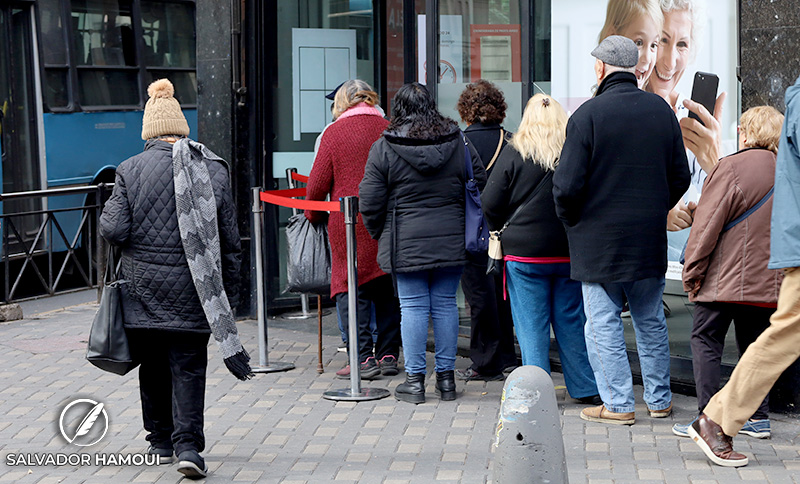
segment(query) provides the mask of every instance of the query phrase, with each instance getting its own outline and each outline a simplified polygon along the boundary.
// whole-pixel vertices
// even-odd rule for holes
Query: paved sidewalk
[[[429,380],[427,404],[416,406],[388,399],[355,404],[330,402],[320,397],[325,390],[349,387],[348,381],[334,379],[333,373],[344,364],[345,354],[336,352],[338,336],[324,336],[324,374],[317,374],[316,334],[288,329],[290,322],[271,327],[270,356],[297,365],[293,372],[259,375],[249,382],[239,382],[224,369],[214,344],[210,345],[206,421],[207,448],[204,453],[211,472],[205,482],[322,483],[482,483],[491,482],[493,455],[492,444],[503,381],[459,383],[460,397],[454,402],[439,402]],[[120,377],[99,371],[84,360],[85,342],[96,304],[84,304],[30,316],[25,320],[0,325],[0,481],[27,483],[71,483],[178,482],[182,479],[173,466],[149,467],[90,466],[8,467],[7,454],[34,453],[141,453],[146,447],[141,422],[136,372]],[[676,416],[659,420],[648,418],[643,404],[637,406],[638,421],[632,428],[585,423],[578,416],[582,407],[572,399],[560,397],[570,482],[595,484],[639,482],[688,483],[726,483],[742,481],[800,484],[800,421],[780,414],[773,417],[773,439],[761,441],[744,436],[736,438],[736,448],[752,457],[750,466],[737,470],[711,466],[693,442],[673,436],[669,429],[675,421],[686,422],[694,415],[695,398],[675,396]],[[58,416],[66,404],[80,396],[105,403],[111,425],[107,435],[96,445],[82,449],[66,443],[58,431]],[[252,354],[257,354],[256,323],[248,320],[239,324],[243,342]],[[403,374],[363,384],[392,389],[403,379]],[[457,368],[467,368],[469,360],[458,358]],[[554,374],[555,383],[564,384],[561,374]]]

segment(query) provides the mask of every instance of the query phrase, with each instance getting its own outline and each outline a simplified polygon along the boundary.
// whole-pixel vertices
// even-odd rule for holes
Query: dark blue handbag
[[[465,196],[465,247],[468,252],[475,255],[487,253],[489,242],[489,230],[483,214],[480,196],[480,192],[475,182],[472,166],[472,161],[466,139],[462,133],[462,138],[464,142],[465,163],[466,171]]]

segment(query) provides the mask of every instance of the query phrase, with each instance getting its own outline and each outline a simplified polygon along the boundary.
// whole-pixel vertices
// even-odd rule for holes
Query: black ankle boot
[[[436,392],[443,401],[451,401],[456,399],[456,389],[454,371],[450,370],[451,371],[438,372],[436,373],[437,381],[435,387]]]
[[[425,391],[424,384],[425,374],[407,374],[405,383],[398,385],[395,390],[395,396],[397,400],[399,400],[415,404],[425,403]]]

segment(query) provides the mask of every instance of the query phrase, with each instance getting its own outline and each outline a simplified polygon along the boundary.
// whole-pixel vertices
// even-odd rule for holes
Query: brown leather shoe
[[[664,418],[669,417],[672,413],[673,407],[671,402],[669,407],[665,409],[659,410],[653,410],[648,407],[648,412],[652,418]]]
[[[635,413],[633,412],[621,413],[613,412],[605,408],[604,404],[596,407],[590,407],[583,409],[580,415],[581,419],[589,421],[621,425],[633,425],[635,422]]]
[[[738,467],[747,465],[749,461],[747,457],[742,454],[735,452],[732,447],[732,437],[725,434],[720,426],[704,414],[701,414],[691,425],[688,429],[688,434],[692,439],[703,451],[710,461],[720,466],[729,467]]]

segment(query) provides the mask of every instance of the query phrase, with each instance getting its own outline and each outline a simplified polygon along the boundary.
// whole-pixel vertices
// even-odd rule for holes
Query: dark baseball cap
[[[329,93],[325,95],[325,99],[326,98],[332,101],[335,99],[335,96],[339,89],[343,86],[344,82],[340,84]]]

